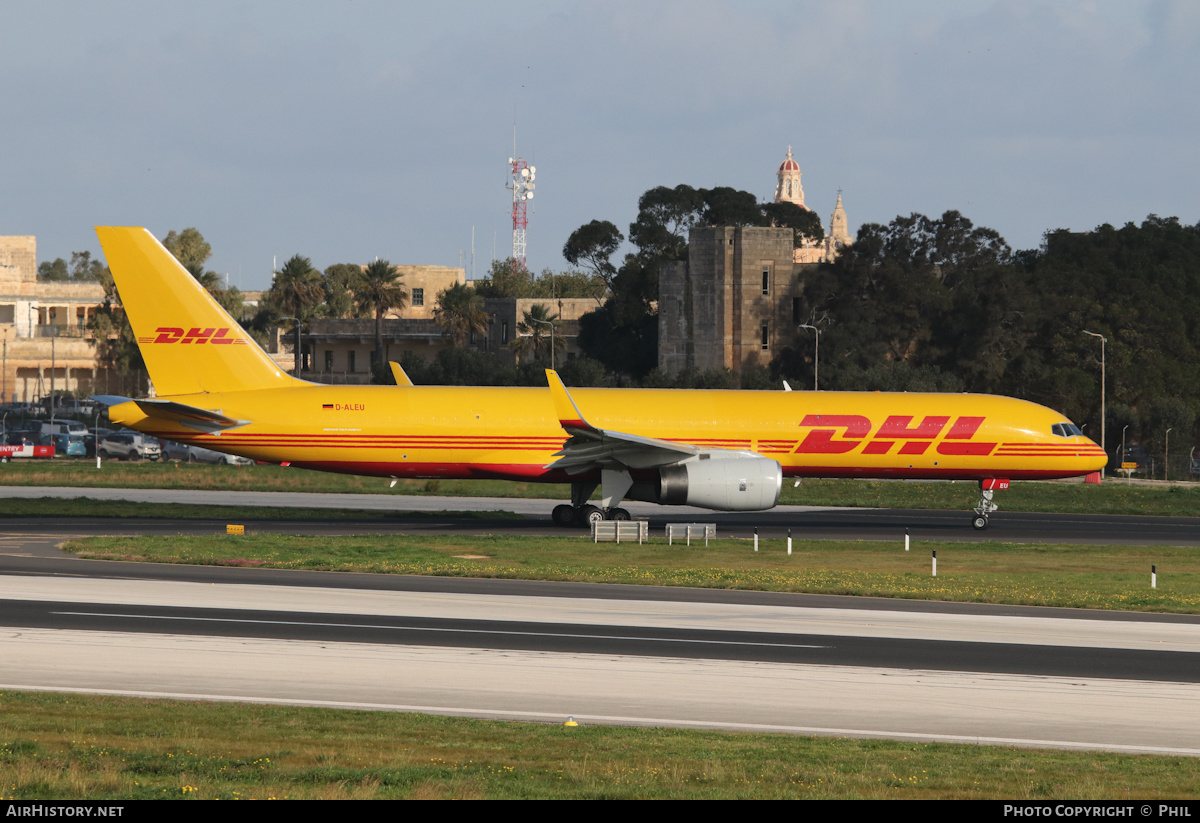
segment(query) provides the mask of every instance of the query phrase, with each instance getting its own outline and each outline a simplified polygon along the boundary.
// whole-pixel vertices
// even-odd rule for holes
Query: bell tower
[[[778,182],[773,202],[787,202],[792,203],[802,208],[806,208],[801,183],[801,172],[799,167],[792,157],[791,145],[789,146],[786,158],[779,167],[777,174]]]
[[[831,218],[828,236],[830,243],[831,251],[835,251],[843,246],[850,244],[853,240],[848,231],[848,220],[842,204],[842,195],[839,191],[835,208]]]

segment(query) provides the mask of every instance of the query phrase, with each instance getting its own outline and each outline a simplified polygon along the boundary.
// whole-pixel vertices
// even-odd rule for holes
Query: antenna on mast
[[[513,237],[512,256],[517,267],[523,271],[527,270],[526,253],[526,235],[528,223],[527,202],[534,197],[536,168],[530,165],[522,158],[516,156],[516,125],[514,121],[514,151],[508,162],[511,168],[511,181],[505,186],[513,191],[512,219],[513,227]]]

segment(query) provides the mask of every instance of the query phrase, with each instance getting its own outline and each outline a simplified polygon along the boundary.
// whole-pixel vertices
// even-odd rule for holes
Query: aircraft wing
[[[247,425],[250,421],[231,418],[219,412],[161,399],[137,399],[119,396],[110,396],[104,395],[91,398],[110,407],[126,403],[133,403],[148,417],[163,421],[176,423],[201,432],[212,433]]]
[[[593,427],[585,420],[556,372],[548,369],[546,373],[560,424],[571,436],[556,455],[559,459],[545,467],[564,470],[569,474],[577,474],[594,468],[647,468],[674,464],[700,451],[693,446]]]

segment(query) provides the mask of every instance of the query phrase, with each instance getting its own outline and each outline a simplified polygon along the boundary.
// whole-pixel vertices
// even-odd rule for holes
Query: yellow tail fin
[[[146,229],[134,227],[96,227],[97,234],[157,394],[163,396],[282,387],[302,383],[282,371],[226,311],[205,290]]]

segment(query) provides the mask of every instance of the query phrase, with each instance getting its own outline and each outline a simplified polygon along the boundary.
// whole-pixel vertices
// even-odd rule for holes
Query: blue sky
[[[1139,222],[1149,213],[1200,221],[1196,83],[1200,73],[1200,4],[1192,2],[1039,2],[1019,0],[936,2],[540,2],[407,4],[394,2],[0,2],[5,44],[0,51],[0,234],[36,234],[41,260],[97,247],[94,224],[146,225],[161,238],[171,229],[199,227],[215,251],[208,265],[245,289],[267,287],[273,261],[301,253],[318,265],[372,260],[469,266],[473,226],[478,274],[511,249],[510,196],[503,186],[517,119],[517,151],[539,168],[528,239],[530,268],[565,268],[560,249],[572,229],[592,219],[609,219],[626,231],[641,192],[655,185],[733,186],[769,199],[788,144],[801,166],[807,202],[827,221],[840,188],[852,227],[917,211],[934,216],[952,208],[1001,233],[1014,248],[1037,247],[1044,230]]]

